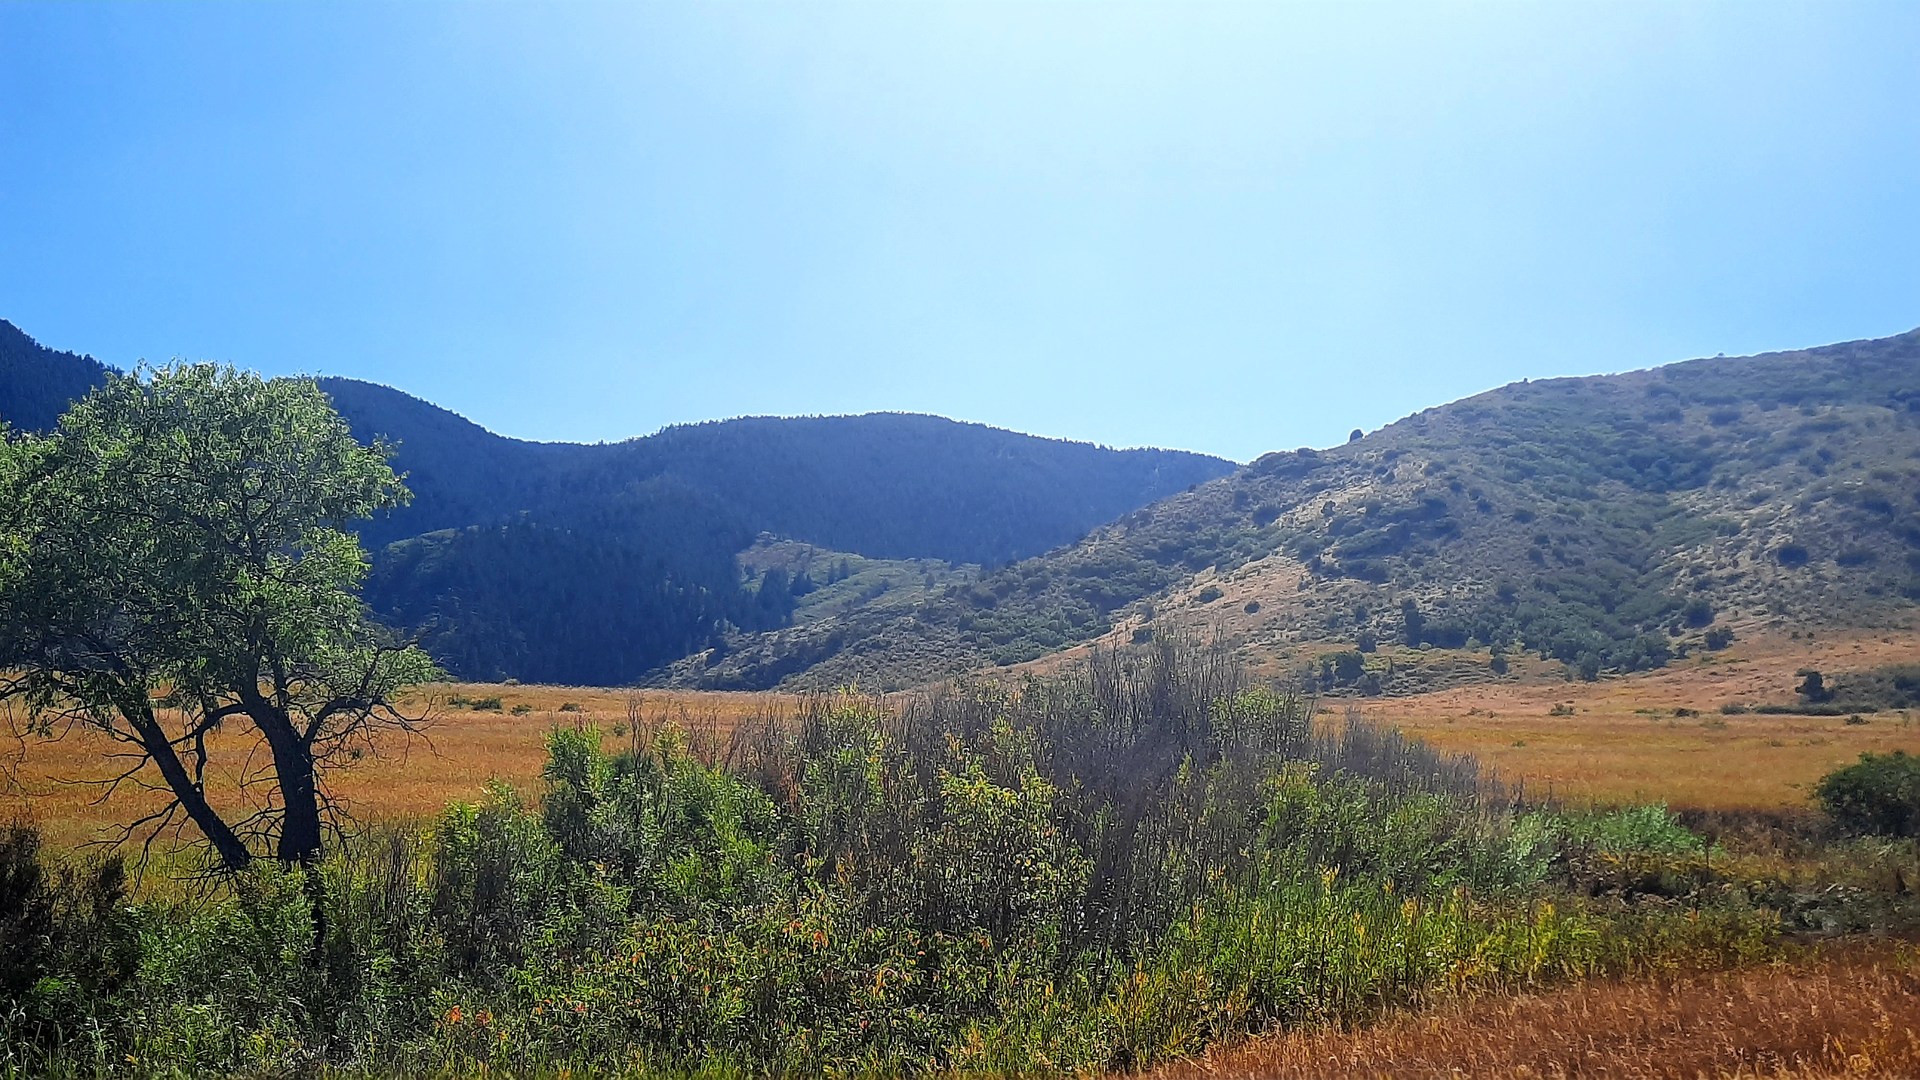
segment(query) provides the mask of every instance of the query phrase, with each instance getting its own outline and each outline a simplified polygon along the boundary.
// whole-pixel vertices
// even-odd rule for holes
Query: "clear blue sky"
[[[1885,335],[1920,326],[1920,3],[1727,4],[765,4],[522,6],[0,4],[0,313],[43,341],[119,364],[179,357],[377,379],[442,404],[507,435],[589,441],[644,434],[668,423],[743,414],[917,410],[1108,444],[1178,446],[1247,459],[1271,449],[1334,443],[1415,410],[1514,380]]]

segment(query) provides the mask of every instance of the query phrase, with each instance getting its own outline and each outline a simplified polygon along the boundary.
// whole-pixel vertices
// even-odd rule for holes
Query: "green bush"
[[[1888,754],[1863,753],[1859,761],[1823,776],[1816,789],[1816,796],[1828,814],[1843,827],[1856,832],[1893,836],[1920,836],[1920,760],[1898,749]]]
[[[1315,727],[1302,692],[1252,685],[1226,655],[1162,639],[1057,677],[952,686],[890,705],[848,694],[811,699],[785,721],[748,725],[723,749],[669,729],[609,754],[593,730],[554,730],[537,801],[501,787],[423,827],[364,835],[327,864],[320,880],[266,866],[189,903],[131,902],[111,877],[63,876],[27,832],[0,837],[0,1075],[542,1075],[1091,1073],[1146,1066],[1278,1025],[1356,1021],[1433,994],[1753,955],[1771,939],[1772,915],[1712,893],[1699,841],[1661,807],[1574,816],[1518,803],[1472,765],[1360,720]]]

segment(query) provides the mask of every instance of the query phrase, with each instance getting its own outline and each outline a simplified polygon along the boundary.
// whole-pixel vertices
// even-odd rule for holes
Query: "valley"
[[[1866,753],[1920,752],[1920,706],[1838,716],[1722,712],[1723,708],[1792,702],[1804,667],[1840,674],[1911,662],[1920,652],[1920,637],[1842,633],[1824,641],[1764,637],[1659,670],[1586,682],[1543,664],[1534,675],[1391,697],[1321,697],[1317,723],[1334,728],[1348,711],[1408,733],[1444,751],[1468,755],[1529,798],[1608,808],[1655,803],[1686,811],[1804,815],[1812,812],[1811,792],[1818,778]],[[384,735],[337,775],[337,798],[355,818],[366,821],[429,819],[450,802],[479,800],[496,781],[528,794],[537,790],[552,728],[593,728],[616,746],[636,735],[676,727],[706,744],[716,758],[742,723],[790,723],[805,698],[791,694],[452,683],[423,688],[415,704],[430,705],[430,718],[418,735]],[[113,836],[113,826],[159,803],[158,793],[130,792],[109,804],[96,802],[98,789],[74,782],[111,777],[99,738],[78,733],[59,742],[15,739],[1,756],[0,819],[23,814],[65,847]],[[214,744],[217,767],[236,775],[246,767],[251,743],[237,738]],[[1020,668],[1015,679],[1086,661],[1085,651]],[[1475,657],[1426,658],[1428,664],[1475,663]]]
[[[1656,1076],[1663,1017],[1733,1000],[1759,1023],[1808,994],[1815,1013],[1771,1042],[1723,1026],[1700,1068],[1789,1061],[1806,1074],[1911,1060],[1913,1031],[1898,1026],[1912,955],[1862,942],[1920,927],[1906,791],[1920,727],[1920,335],[1579,379],[1521,383],[1420,413],[1336,447],[1272,453],[1242,467],[1200,455],[1103,449],[906,414],[743,420],[679,427],[610,447],[517,443],[389,388],[178,365],[126,379],[0,328],[0,413],[30,425],[67,386],[104,379],[51,433],[10,436],[0,463],[0,632],[9,741],[0,751],[0,868],[22,885],[0,919],[47,926],[22,970],[88,989],[76,1005],[33,978],[13,1015],[116,1014],[136,991],[245,1033],[275,1030],[279,985],[412,1014],[300,1015],[293,1055],[361,1071],[545,1072],[585,1036],[619,1072],[678,1074],[729,1054],[745,1074],[816,1071],[858,1056],[879,1071],[1094,1072],[1162,1066],[1264,1076],[1456,1068],[1466,1058],[1522,1076],[1564,1065],[1507,1029],[1638,1031],[1637,1043],[1588,1056],[1598,1075]],[[131,1031],[125,1057],[270,1072],[267,1042],[183,1050]],[[238,950],[254,974],[204,989],[187,971]],[[339,1029],[384,1047],[381,1061],[305,1042]],[[200,937],[193,881],[212,881],[221,935]],[[72,1043],[22,1034],[9,1043],[66,1068]],[[1869,990],[1881,1021],[1838,1008]],[[311,838],[288,847],[297,798]]]
[[[0,1002],[0,1080],[1920,1080],[1920,132],[1920,5],[1891,0],[1263,3],[210,3],[0,1]]]

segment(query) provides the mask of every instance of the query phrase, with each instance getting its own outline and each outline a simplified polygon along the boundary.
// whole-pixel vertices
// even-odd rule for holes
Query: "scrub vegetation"
[[[718,688],[859,684],[885,689],[992,664],[1018,664],[1091,639],[1143,636],[1168,627],[1226,627],[1251,658],[1303,668],[1330,694],[1394,694],[1504,676],[1520,658],[1535,657],[1579,679],[1658,669],[1677,659],[1723,650],[1743,636],[1821,629],[1911,627],[1920,590],[1920,330],[1899,337],[1754,357],[1703,359],[1619,375],[1523,382],[1416,414],[1337,448],[1270,453],[1231,475],[1123,516],[1078,543],[943,588],[912,612],[854,610],[827,620],[730,639],[725,653],[673,668],[678,685]],[[1349,664],[1323,668],[1323,655],[1346,650]]]
[[[7,834],[0,915],[13,942],[0,983],[6,1067],[20,1075],[280,1074],[324,1067],[363,1074],[826,1071],[1065,1073],[1152,1065],[1275,1028],[1353,1023],[1454,996],[1775,956],[1787,931],[1902,925],[1912,901],[1881,880],[1913,860],[1912,846],[1831,852],[1856,870],[1853,889],[1803,895],[1788,881],[1741,877],[1739,864],[1659,807],[1577,813],[1534,804],[1489,782],[1474,766],[1358,720],[1316,732],[1301,697],[1253,684],[1225,654],[1170,641],[1112,654],[1057,678],[957,684],[890,703],[844,694],[806,699],[790,717],[768,710],[721,740],[650,727],[614,741],[592,728],[555,728],[538,791],[499,788],[417,827],[376,828],[332,853],[317,890],[272,864],[255,865],[205,896],[129,893],[118,863],[70,864],[38,851],[30,829]]]

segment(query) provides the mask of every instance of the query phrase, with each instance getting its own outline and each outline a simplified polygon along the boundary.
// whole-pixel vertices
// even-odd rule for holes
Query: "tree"
[[[1425,627],[1425,618],[1414,599],[1408,598],[1402,602],[1403,630],[1403,639],[1408,646],[1417,648],[1424,641]]]
[[[1892,836],[1920,836],[1920,759],[1896,750],[1887,755],[1864,753],[1858,762],[1827,774],[1817,785],[1816,794],[1828,814],[1845,827],[1858,832]]]
[[[395,642],[369,619],[356,593],[368,563],[347,523],[404,502],[409,495],[387,462],[386,446],[361,446],[312,380],[274,380],[202,363],[116,376],[70,409],[54,433],[0,438],[0,673],[0,701],[21,706],[29,729],[46,737],[89,728],[123,745],[121,771],[102,796],[130,781],[168,793],[166,807],[129,825],[121,839],[196,826],[224,869],[239,870],[268,850],[283,864],[313,868],[335,816],[321,774],[384,727],[410,728],[420,720],[395,704],[398,693],[438,673],[419,649]],[[209,740],[224,729],[257,738],[265,766],[228,778],[236,791],[209,792],[226,781],[208,768]]]
[[[1798,695],[1808,704],[1820,704],[1831,700],[1834,695],[1832,690],[1825,683],[1823,674],[1816,669],[1806,668],[1796,672],[1803,680],[1796,688]]]

